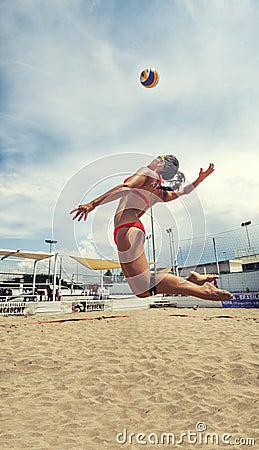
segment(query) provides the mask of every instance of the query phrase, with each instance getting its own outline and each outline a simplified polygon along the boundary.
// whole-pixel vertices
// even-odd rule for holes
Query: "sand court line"
[[[99,317],[95,317],[91,318],[87,317],[79,318],[58,319],[51,320],[49,321],[44,321],[30,322],[27,324],[42,324],[57,323],[61,323],[71,321],[82,321],[86,320],[88,321],[95,320],[114,319],[127,318],[130,316],[103,316]]]
[[[240,317],[236,316],[226,315],[213,316],[209,317],[203,316],[183,314],[169,314],[168,317],[178,317],[197,318],[201,318],[204,320],[211,320],[217,318],[236,319],[240,320]],[[244,319],[246,320],[250,320],[259,321],[259,318],[249,317]]]
[[[0,325],[0,326],[19,327],[17,326],[40,324],[38,325],[47,324],[61,323],[68,322],[87,321],[97,320],[114,319],[119,319],[126,318],[130,317],[126,315],[125,316],[119,315],[121,316],[107,316],[95,317],[89,318],[91,317],[74,318],[56,319],[45,321],[39,321],[31,322],[20,324],[6,324]]]

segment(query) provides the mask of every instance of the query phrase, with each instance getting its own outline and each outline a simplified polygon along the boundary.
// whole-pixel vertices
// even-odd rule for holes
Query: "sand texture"
[[[116,313],[86,313],[60,316],[0,317],[1,347],[1,401],[0,450],[46,449],[57,450],[97,450],[173,448],[196,449],[259,448],[258,423],[258,349],[259,311],[244,309],[197,309],[171,309],[127,311],[117,313],[128,317],[112,318]],[[219,443],[204,444],[205,433],[214,433]],[[61,318],[66,321],[59,323],[34,324],[39,320],[56,320]],[[162,433],[173,433],[175,441],[167,441],[165,435],[162,443]],[[228,445],[221,440],[224,433],[230,434]],[[66,320],[84,317],[94,319],[76,321]],[[255,439],[254,445],[244,442],[249,438]],[[243,439],[243,445],[239,445],[235,439]],[[234,315],[234,318],[216,317]],[[181,432],[188,435],[181,439]],[[186,314],[191,317],[180,316]]]

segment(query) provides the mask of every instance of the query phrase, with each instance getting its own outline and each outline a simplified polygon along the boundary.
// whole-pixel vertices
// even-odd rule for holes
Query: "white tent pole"
[[[61,294],[61,287],[62,271],[62,257],[60,257],[59,260],[59,291]]]
[[[57,267],[57,259],[58,253],[55,253],[54,260],[54,264],[53,281],[53,288],[52,297],[52,301],[55,301],[56,287],[56,283]]]
[[[103,288],[103,270],[100,270],[100,285],[102,291]]]
[[[32,295],[36,294],[35,293],[36,277],[37,266],[38,260],[35,260],[34,262],[33,277]]]

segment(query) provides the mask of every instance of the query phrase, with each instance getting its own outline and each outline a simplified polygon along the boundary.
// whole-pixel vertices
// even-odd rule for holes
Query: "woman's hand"
[[[208,169],[204,171],[202,168],[200,170],[198,180],[201,181],[202,181],[211,174],[214,170],[214,164],[212,163],[210,163]]]
[[[91,203],[83,204],[79,205],[79,206],[71,211],[70,214],[76,213],[73,218],[73,220],[78,219],[76,220],[81,221],[83,218],[84,222],[86,220],[88,215],[94,208],[93,202],[89,202]]]

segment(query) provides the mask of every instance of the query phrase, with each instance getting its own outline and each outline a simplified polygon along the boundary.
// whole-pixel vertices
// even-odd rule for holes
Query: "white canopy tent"
[[[33,296],[35,292],[36,277],[37,267],[37,263],[41,260],[53,257],[54,255],[54,266],[53,287],[53,291],[52,295],[53,301],[55,301],[56,279],[56,275],[57,269],[56,271],[57,261],[57,253],[49,253],[24,251],[19,249],[15,250],[0,249],[1,261],[7,258],[13,257],[17,258],[34,260],[33,277],[33,281],[32,292]]]

